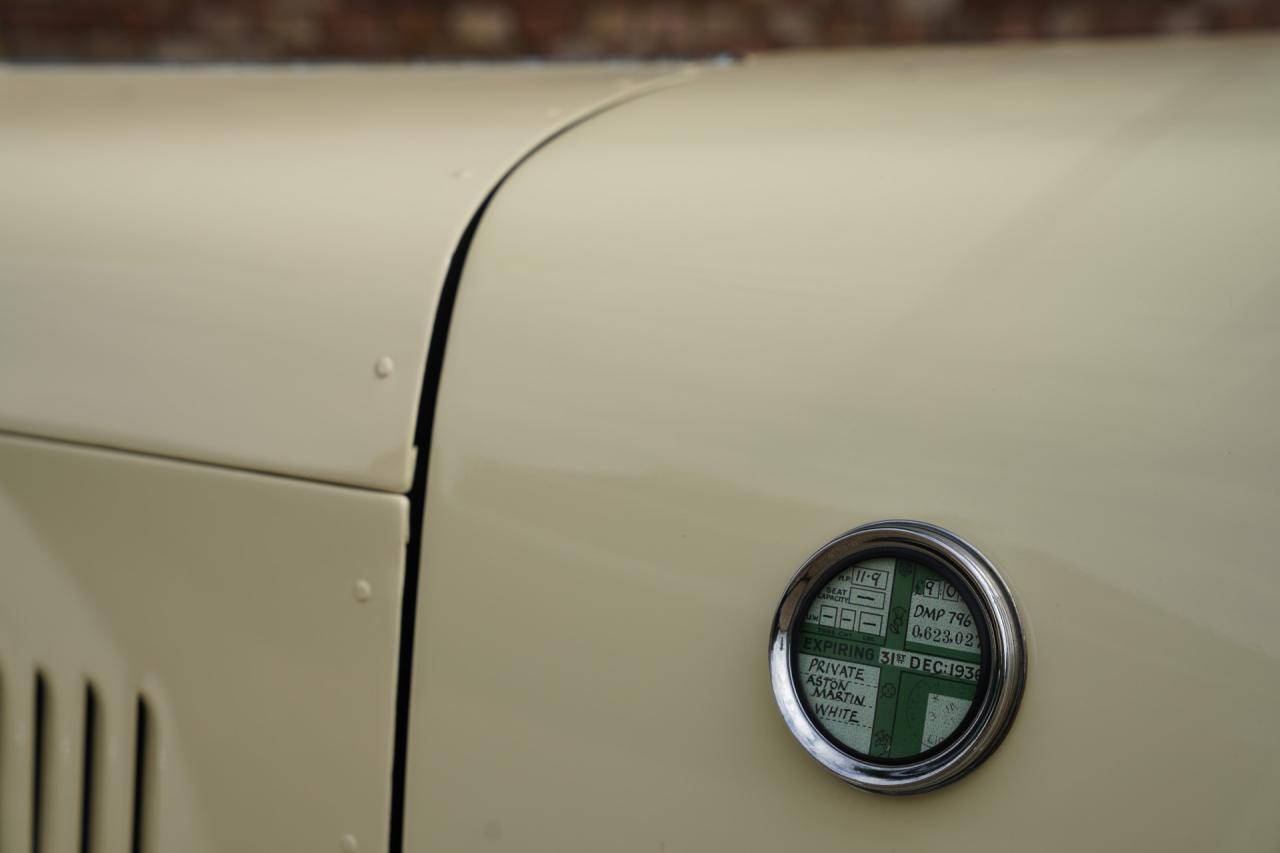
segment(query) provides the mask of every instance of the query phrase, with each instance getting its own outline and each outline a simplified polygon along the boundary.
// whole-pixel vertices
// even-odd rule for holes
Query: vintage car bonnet
[[[781,55],[685,71],[662,67],[31,71],[0,73],[0,737],[0,849],[75,850],[87,766],[101,769],[101,851],[576,851],[1273,849],[1280,834],[1280,660],[1274,542],[1279,474],[1280,56],[1275,37]],[[843,538],[891,529],[938,537],[983,559],[1015,631],[966,665],[1019,676],[976,769],[883,796],[844,785],[790,717],[775,676],[779,614],[831,579],[805,570]],[[901,664],[918,568],[896,564],[872,584],[867,632],[902,644],[871,649],[876,681],[838,690],[875,709],[848,753],[896,761],[897,708],[917,709],[912,750],[926,754],[925,709],[963,719],[954,702],[982,699],[976,674],[934,668],[974,693],[939,693]]]

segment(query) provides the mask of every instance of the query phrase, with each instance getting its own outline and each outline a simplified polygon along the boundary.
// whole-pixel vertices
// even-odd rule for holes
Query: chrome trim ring
[[[770,667],[773,692],[785,722],[804,748],[827,769],[858,788],[880,793],[898,795],[928,791],[957,780],[980,764],[1000,744],[1015,716],[1025,682],[1026,654],[1019,615],[1010,591],[990,561],[966,541],[944,529],[919,521],[891,520],[861,526],[833,540],[810,557],[788,585],[773,621],[770,651]],[[864,756],[856,756],[832,742],[811,719],[797,688],[793,664],[793,635],[803,618],[807,601],[860,555],[889,552],[932,563],[941,563],[977,604],[987,656],[986,685],[966,726],[941,750],[913,762],[879,763]]]

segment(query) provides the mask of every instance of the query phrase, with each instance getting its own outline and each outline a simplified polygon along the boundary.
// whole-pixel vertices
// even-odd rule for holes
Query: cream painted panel
[[[468,851],[501,842],[521,851],[1028,850],[1274,850],[1280,841],[1280,640],[1274,531],[1280,505],[1280,240],[1280,41],[1269,39],[1128,45],[887,52],[765,60],[604,114],[538,153],[503,188],[482,221],[460,284],[431,449],[409,763],[407,849]],[[787,581],[812,550],[854,525],[897,516],[936,522],[970,539],[1001,568],[1022,606],[1032,648],[1025,702],[1006,742],[975,774],[939,792],[897,800],[860,792],[827,775],[790,737],[772,701],[766,657],[770,619]]]
[[[151,756],[143,851],[336,851],[349,833],[365,852],[387,848],[399,618],[408,501],[399,496],[279,479],[0,435],[0,852],[30,850],[35,673],[44,673],[47,711],[42,833],[44,853],[79,852],[86,684],[97,691],[99,733],[94,775],[93,853],[123,853],[131,849],[135,716],[139,694],[151,705]],[[360,603],[353,592],[358,580],[369,582],[370,596]]]
[[[411,482],[414,426],[433,315],[451,254],[473,213],[502,174],[534,145],[578,117],[641,90],[670,68],[618,66],[231,69],[0,69],[0,429],[403,492]],[[391,359],[389,376],[374,371],[380,359]]]

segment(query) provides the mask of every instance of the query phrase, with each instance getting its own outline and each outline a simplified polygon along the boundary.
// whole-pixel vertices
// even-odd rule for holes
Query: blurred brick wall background
[[[25,60],[146,61],[367,59],[556,58],[702,56],[785,47],[1136,35],[1255,29],[1280,27],[1280,0],[903,0],[415,0],[0,0],[0,58]]]

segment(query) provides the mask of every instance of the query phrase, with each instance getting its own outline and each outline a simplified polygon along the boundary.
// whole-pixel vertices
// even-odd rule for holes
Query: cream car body
[[[876,52],[753,59],[727,67],[286,71],[7,72],[0,81],[0,851],[74,849],[86,827],[95,851],[142,850],[770,850],[785,847],[882,846],[908,850],[1273,849],[1280,840],[1280,648],[1273,617],[1280,590],[1268,544],[1280,504],[1279,290],[1280,56],[1274,38],[1210,41]],[[934,522],[964,535],[1000,568],[1022,611],[1030,661],[1021,711],[1004,743],[975,773],[935,793],[892,799],[854,790],[826,773],[792,740],[773,703],[765,654],[771,615],[792,573],[817,546],[857,524],[901,516]]]

